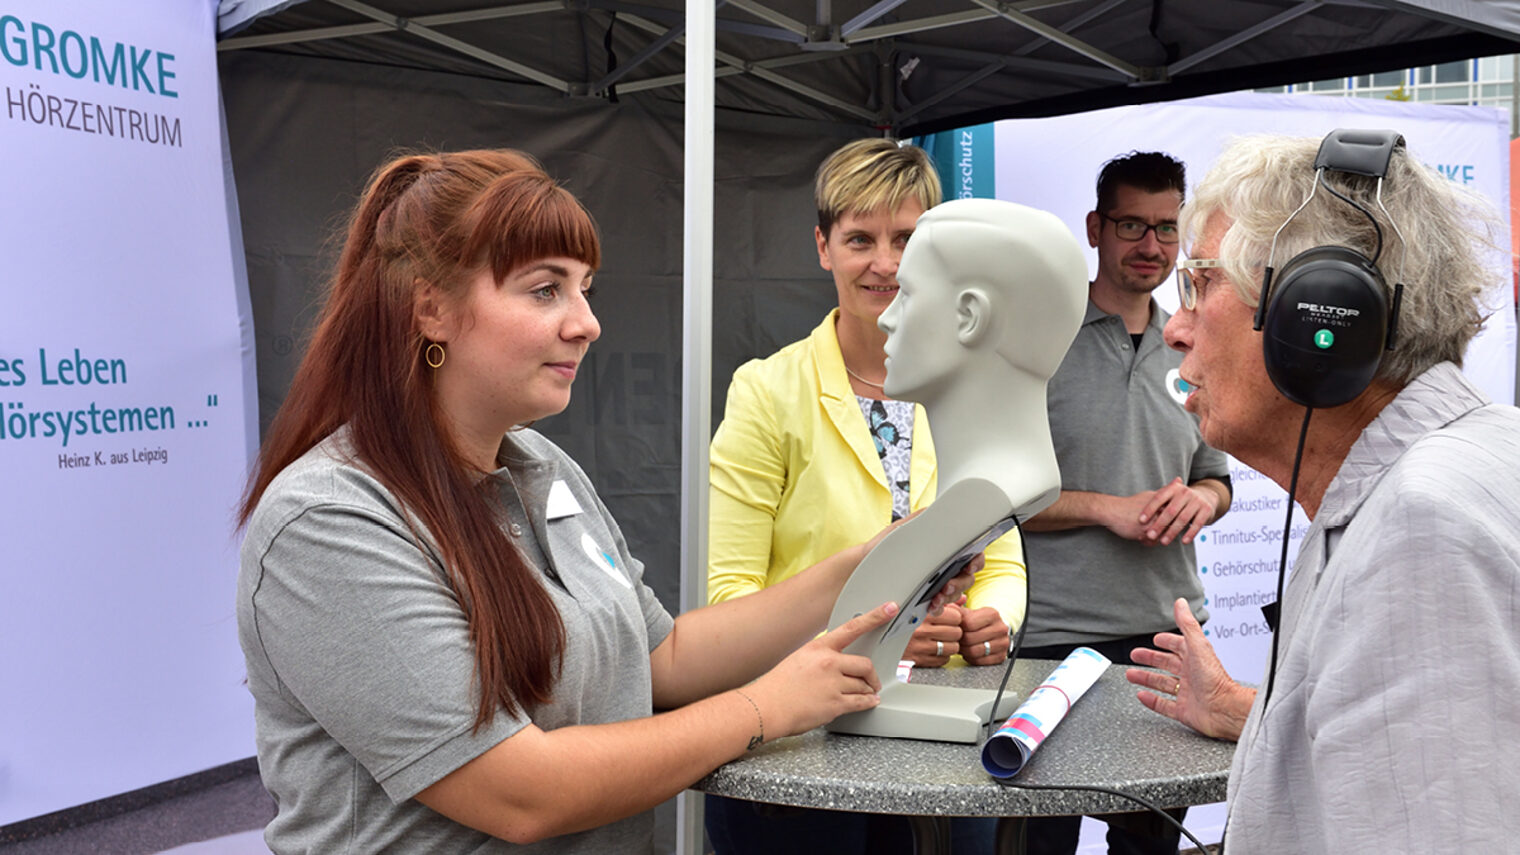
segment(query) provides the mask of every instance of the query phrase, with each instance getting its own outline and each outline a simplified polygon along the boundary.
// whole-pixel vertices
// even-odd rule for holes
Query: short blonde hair
[[[938,204],[943,196],[935,164],[923,149],[884,138],[866,138],[853,141],[835,151],[820,166],[815,177],[815,201],[818,212],[820,229],[827,238],[835,221],[846,213],[862,214],[880,209],[894,211],[909,199],[915,199],[926,210]]]
[[[1480,195],[1441,176],[1401,148],[1393,153],[1382,188],[1383,204],[1399,229],[1391,228],[1376,200],[1377,179],[1327,170],[1325,182],[1372,212],[1383,229],[1382,255],[1376,260],[1390,290],[1397,281],[1404,285],[1395,349],[1385,354],[1376,376],[1402,387],[1437,362],[1450,361],[1460,365],[1467,345],[1485,322],[1484,297],[1508,276],[1495,268],[1502,227],[1490,203]],[[1314,246],[1341,245],[1372,257],[1377,247],[1376,233],[1366,216],[1320,189],[1312,203],[1282,229],[1273,255],[1272,238],[1310,191],[1320,139],[1273,136],[1237,138],[1225,148],[1182,211],[1179,226],[1188,245],[1194,243],[1216,213],[1232,221],[1217,250],[1225,274],[1245,304],[1257,306],[1268,255],[1278,271],[1295,255]]]

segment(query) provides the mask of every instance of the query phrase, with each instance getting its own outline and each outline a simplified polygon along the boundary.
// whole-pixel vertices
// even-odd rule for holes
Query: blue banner
[[[984,124],[976,126],[938,133],[918,138],[914,141],[927,151],[936,163],[945,199],[982,198],[995,198],[995,153],[993,124]]]

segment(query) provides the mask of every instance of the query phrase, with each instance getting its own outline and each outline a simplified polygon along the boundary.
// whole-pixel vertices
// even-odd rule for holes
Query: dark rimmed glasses
[[[1114,218],[1100,212],[1099,217],[1114,224],[1116,236],[1121,240],[1128,242],[1139,242],[1144,238],[1147,232],[1154,231],[1158,243],[1171,245],[1179,242],[1180,231],[1176,222],[1165,222],[1153,224],[1138,219],[1122,218]]]
[[[1221,259],[1201,258],[1189,258],[1178,261],[1176,265],[1176,275],[1180,306],[1190,311],[1195,309],[1204,287],[1207,283],[1205,278],[1201,276],[1195,278],[1190,271],[1198,269],[1211,269],[1223,267],[1224,263]]]

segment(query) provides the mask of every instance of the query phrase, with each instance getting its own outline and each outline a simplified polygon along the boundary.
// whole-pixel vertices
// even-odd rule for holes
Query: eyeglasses
[[[1219,259],[1197,258],[1190,258],[1179,261],[1176,266],[1178,290],[1180,305],[1190,311],[1195,309],[1207,280],[1201,276],[1196,279],[1189,271],[1196,269],[1210,269],[1223,267],[1224,261]]]
[[[1128,242],[1137,242],[1142,240],[1147,232],[1154,231],[1157,242],[1163,244],[1177,244],[1179,240],[1179,228],[1175,222],[1166,222],[1152,224],[1136,219],[1118,219],[1099,213],[1099,217],[1115,224],[1115,234],[1122,240]]]

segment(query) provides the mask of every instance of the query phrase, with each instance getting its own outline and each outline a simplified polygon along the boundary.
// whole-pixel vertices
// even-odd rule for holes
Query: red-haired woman
[[[240,513],[245,529],[238,597],[239,628],[255,701],[260,771],[279,808],[264,836],[274,852],[508,851],[635,852],[651,848],[651,808],[760,742],[808,730],[842,713],[873,707],[878,686],[867,660],[840,653],[845,644],[894,613],[890,603],[811,642],[865,547],[844,550],[780,586],[673,619],[643,583],[640,565],[582,471],[552,443],[521,426],[565,408],[576,370],[600,328],[587,303],[601,251],[594,226],[581,205],[524,155],[507,150],[402,157],[377,171],[354,214],[325,310],[282,409],[270,429]],[[957,595],[971,580],[961,576],[941,596]]]

